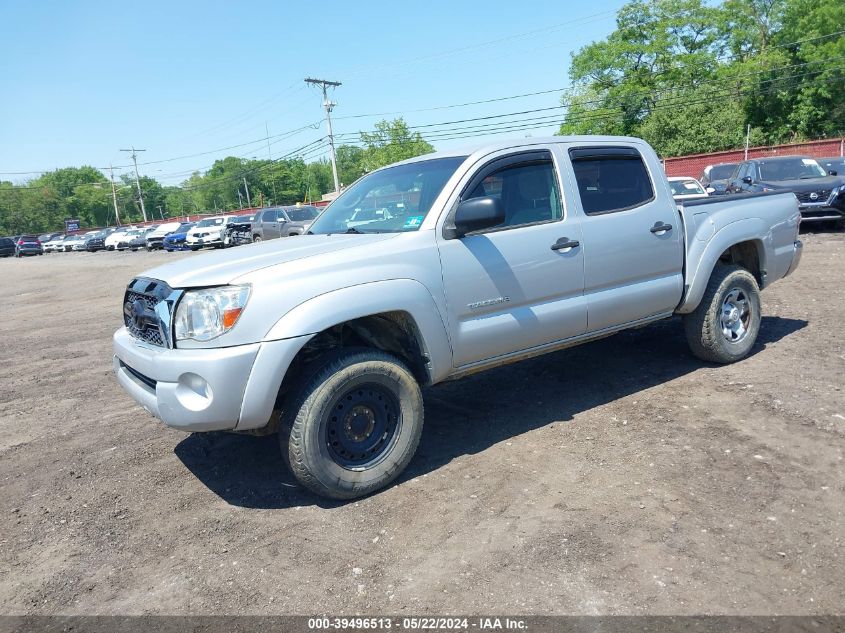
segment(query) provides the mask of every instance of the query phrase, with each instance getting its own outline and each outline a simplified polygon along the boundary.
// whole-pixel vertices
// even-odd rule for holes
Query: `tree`
[[[360,132],[361,141],[365,145],[361,154],[361,166],[364,171],[371,171],[385,165],[435,151],[434,147],[423,139],[419,132],[411,132],[403,118],[398,118],[392,121],[383,120],[377,123],[373,132]]]
[[[619,10],[616,29],[606,39],[581,48],[573,57],[570,73],[574,87],[562,99],[568,110],[560,133],[625,134],[644,137],[665,155],[702,152],[737,147],[744,139],[746,124],[752,126],[752,143],[775,143],[836,134],[845,132],[845,80],[841,66],[831,61],[845,57],[845,38],[837,34],[845,17],[845,5],[839,0],[728,0],[714,7],[701,0],[634,0]]]

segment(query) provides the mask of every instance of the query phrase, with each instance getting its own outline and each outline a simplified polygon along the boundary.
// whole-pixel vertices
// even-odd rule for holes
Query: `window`
[[[571,149],[570,154],[583,208],[588,215],[600,214],[630,209],[654,199],[654,193],[649,175],[639,153],[633,148],[600,147]]]
[[[486,196],[496,197],[502,200],[505,211],[505,222],[494,229],[562,219],[561,206],[553,163],[550,158],[509,165],[486,175],[472,189],[468,195],[463,196],[463,200]]]

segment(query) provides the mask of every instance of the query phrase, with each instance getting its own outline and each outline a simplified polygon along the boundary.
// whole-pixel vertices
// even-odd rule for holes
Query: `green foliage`
[[[845,19],[845,4],[838,0],[727,0],[715,6],[700,0],[634,0],[619,10],[616,29],[605,40],[585,46],[573,56],[570,73],[574,88],[562,99],[569,107],[561,134],[624,134],[645,137],[661,155],[670,156],[732,148],[744,143],[746,125],[752,125],[752,143],[775,143],[840,134],[845,130],[845,77],[842,70],[845,57],[845,37],[821,37],[839,32]]]
[[[392,163],[435,151],[434,147],[422,138],[419,132],[411,132],[403,118],[398,118],[392,121],[383,120],[376,124],[375,129],[372,133],[360,132],[361,141],[365,146],[362,151],[360,165],[365,172],[373,170]]]

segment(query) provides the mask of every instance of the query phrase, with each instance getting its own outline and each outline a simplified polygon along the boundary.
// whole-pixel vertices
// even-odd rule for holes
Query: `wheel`
[[[282,453],[296,478],[302,485],[319,495],[337,499],[350,499],[366,495],[387,485],[406,468],[418,446],[423,424],[423,401],[419,386],[411,372],[396,357],[378,350],[362,348],[340,352],[327,358],[309,374],[290,407],[282,415],[279,436]]]
[[[192,251],[196,251],[200,250],[200,247],[191,246],[190,249]]]
[[[261,242],[263,238],[262,237],[258,235],[254,235],[253,238],[253,242],[256,243]]]
[[[696,310],[684,317],[684,328],[691,351],[702,360],[724,364],[739,361],[748,354],[755,342],[760,329],[761,315],[759,288],[755,278],[746,270],[737,266],[717,264],[711,276],[703,297]]]

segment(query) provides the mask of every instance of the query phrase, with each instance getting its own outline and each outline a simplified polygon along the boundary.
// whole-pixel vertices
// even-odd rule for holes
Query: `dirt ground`
[[[798,272],[763,292],[763,331],[751,358],[731,366],[708,366],[689,355],[678,319],[426,390],[426,426],[418,454],[399,483],[357,503],[327,503],[296,487],[283,464],[275,437],[180,433],[165,428],[124,394],[111,375],[111,333],[121,325],[122,289],[133,275],[159,263],[195,254],[74,253],[0,262],[0,614],[339,614],[467,613],[574,614],[832,614],[845,612],[845,463],[845,233],[806,233],[804,258]]]

